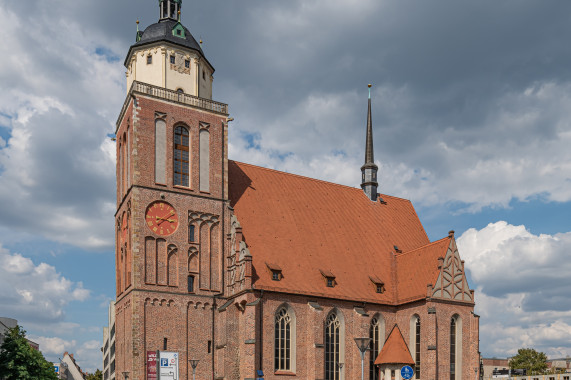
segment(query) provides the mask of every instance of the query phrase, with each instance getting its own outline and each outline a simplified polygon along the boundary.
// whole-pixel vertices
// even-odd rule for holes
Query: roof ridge
[[[433,242],[431,242],[423,246],[418,247],[409,251],[398,253],[396,255],[397,258],[405,255],[410,253],[414,253],[416,251],[438,244],[447,239],[449,239],[451,238],[447,236],[447,237],[442,238]]]
[[[229,158],[229,162],[233,162],[238,164],[260,169],[277,173],[287,175],[322,183],[341,187],[356,190],[363,191],[359,188],[328,181],[314,178],[299,174],[287,172],[280,170],[275,169],[261,166],[247,163],[235,160],[230,160]],[[389,197],[388,198],[410,202],[413,203],[408,199],[404,198],[386,194],[378,193],[381,198]]]

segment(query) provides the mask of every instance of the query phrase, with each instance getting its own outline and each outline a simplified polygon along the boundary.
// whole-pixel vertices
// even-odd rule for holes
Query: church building
[[[379,192],[374,154],[370,93],[368,102],[361,189],[228,160],[228,105],[212,100],[214,67],[188,29],[181,22],[182,0],[159,0],[159,20],[138,33],[125,58],[128,92],[118,118],[116,133],[117,159],[115,369],[118,379],[157,380],[153,359],[158,351],[175,353],[178,361],[177,379],[195,379],[230,380],[256,379],[357,380],[363,375],[368,380],[400,379],[402,366],[412,366],[414,379],[437,380],[478,379],[479,366],[479,317],[474,314],[474,292],[469,288],[453,232],[431,243],[410,201]],[[355,339],[363,344],[364,362]]]

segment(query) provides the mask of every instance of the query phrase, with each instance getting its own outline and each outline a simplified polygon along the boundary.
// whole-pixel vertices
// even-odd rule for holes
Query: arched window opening
[[[462,380],[463,367],[462,358],[463,354],[462,343],[463,340],[462,335],[462,319],[457,313],[450,319],[450,380]]]
[[[340,321],[336,313],[331,313],[328,317],[326,322],[325,339],[325,380],[339,380],[340,378],[339,368],[340,356]]]
[[[451,319],[450,328],[450,380],[455,380],[456,376],[456,321],[454,317]]]
[[[292,353],[292,319],[286,307],[282,307],[276,314],[275,321],[275,348],[274,367],[275,371],[291,371],[292,369],[291,363]]]
[[[417,318],[415,326],[415,367],[416,379],[420,379],[421,367],[420,347],[421,337],[421,329],[420,320],[421,319]]]
[[[378,317],[374,317],[371,322],[369,332],[369,336],[371,339],[370,349],[369,368],[369,380],[380,380],[378,371],[375,367],[374,363],[380,351],[381,346],[382,342],[380,342],[380,334],[381,324]]]
[[[420,380],[421,376],[421,324],[420,317],[416,314],[411,317],[410,322],[410,334],[409,347],[411,355],[415,363],[415,378]]]
[[[180,186],[189,187],[189,131],[184,127],[180,126],[175,128],[174,149],[174,186]]]

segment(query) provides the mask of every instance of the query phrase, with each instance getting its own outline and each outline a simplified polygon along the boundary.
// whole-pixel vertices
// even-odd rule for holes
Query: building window
[[[340,361],[340,321],[336,313],[331,313],[328,317],[326,322],[325,339],[325,380],[339,380],[340,378],[339,366],[338,365]]]
[[[292,355],[292,318],[286,307],[282,307],[277,311],[275,319],[275,346],[274,367],[275,371],[291,371],[292,369],[291,361]]]
[[[272,271],[272,280],[275,281],[280,281],[280,272],[278,271]]]
[[[189,275],[188,278],[188,291],[189,293],[193,293],[194,291],[194,281],[195,277],[193,275]]]
[[[152,64],[152,55],[148,54],[150,55],[147,55],[147,64]]]
[[[180,36],[181,36],[182,32],[181,29],[177,29],[176,32],[177,35]]]
[[[186,68],[190,68],[190,60],[185,60],[185,66]]]
[[[381,284],[376,284],[376,292],[382,294],[384,291],[384,286]]]
[[[370,365],[369,374],[369,380],[380,380],[378,371],[375,367],[374,363],[380,351],[381,346],[380,335],[381,324],[378,317],[374,317],[371,322],[369,333],[370,339],[371,337],[369,367]]]
[[[189,187],[189,131],[184,127],[179,126],[175,128],[174,149],[174,185]]]
[[[176,56],[172,55],[170,57],[170,62],[171,64],[175,64],[175,57]]]
[[[193,225],[189,225],[189,242],[195,242],[195,226]]]
[[[334,287],[334,279],[332,278],[327,278],[327,287]]]
[[[421,348],[421,329],[420,320],[421,319],[417,318],[415,326],[415,365],[416,379],[420,379],[421,363],[421,358],[420,354]]]
[[[201,129],[199,133],[199,143],[200,141],[199,150],[199,190],[205,192],[209,192],[210,186],[209,179],[210,181],[210,135],[208,129]]]
[[[450,329],[450,380],[455,380],[456,376],[455,377],[456,369],[456,322],[455,318],[451,318]]]

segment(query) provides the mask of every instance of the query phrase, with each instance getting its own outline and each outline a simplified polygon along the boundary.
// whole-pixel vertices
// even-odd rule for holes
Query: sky
[[[232,121],[229,130],[229,155],[231,159],[357,187],[364,153],[368,82],[372,84],[375,160],[379,168],[380,193],[411,199],[431,240],[440,239],[455,229],[460,255],[465,260],[469,284],[476,292],[476,312],[480,317],[480,349],[484,357],[508,357],[522,347],[533,347],[553,358],[571,355],[571,192],[571,1],[493,0],[468,1],[326,0],[253,1],[184,0],[181,19],[197,40],[202,38],[205,55],[216,68],[213,99],[229,104]],[[107,325],[107,308],[115,293],[114,269],[115,147],[110,138],[127,91],[123,59],[135,38],[137,18],[142,29],[158,20],[157,0],[0,1],[0,290],[0,316],[16,318],[50,361],[72,351],[83,370],[101,368],[102,327]]]

